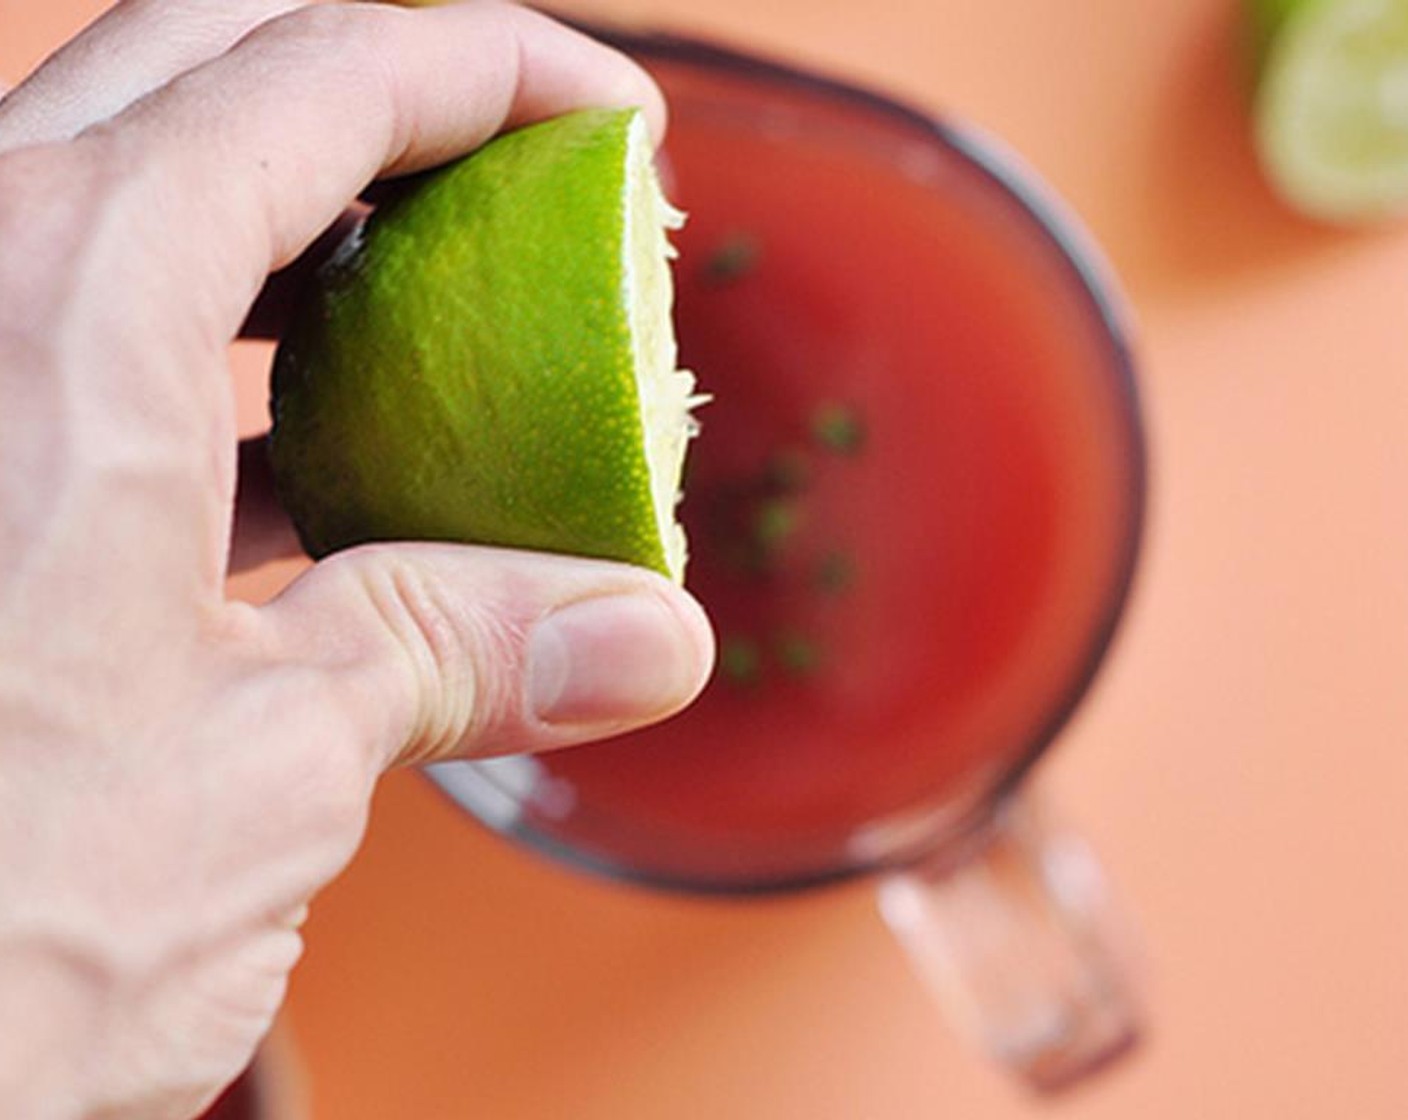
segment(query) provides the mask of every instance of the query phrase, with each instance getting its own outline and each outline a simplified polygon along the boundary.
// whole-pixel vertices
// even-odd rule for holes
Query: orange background
[[[316,905],[289,1006],[317,1120],[477,1117],[518,1120],[1021,1118],[1394,1118],[1408,1116],[1408,268],[1408,227],[1353,234],[1317,229],[1286,214],[1265,191],[1249,153],[1231,10],[1223,0],[874,0],[862,5],[819,0],[618,1],[570,9],[704,31],[833,70],[971,118],[1003,135],[1063,192],[1105,246],[1135,305],[1154,458],[1152,522],[1133,608],[1106,672],[1042,776],[1098,845],[1143,929],[1154,1016],[1150,1042],[1129,1063],[1053,1106],[1032,1104],[968,1054],[947,1034],[880,925],[865,886],[747,905],[654,896],[575,877],[481,834],[410,773],[384,783],[363,853]],[[90,0],[0,0],[0,76],[12,81],[101,5]],[[260,353],[238,360],[245,425],[261,422]],[[238,588],[259,595],[287,572],[275,569]]]

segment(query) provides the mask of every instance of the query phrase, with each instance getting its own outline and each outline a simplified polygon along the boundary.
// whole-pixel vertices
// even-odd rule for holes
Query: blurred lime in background
[[[1379,220],[1408,209],[1408,0],[1251,0],[1249,10],[1256,52],[1255,137],[1259,158],[1276,192],[1294,209],[1312,218],[1345,223]]]

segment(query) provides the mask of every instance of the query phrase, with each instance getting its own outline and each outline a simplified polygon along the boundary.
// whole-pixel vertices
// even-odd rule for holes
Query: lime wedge
[[[279,348],[273,375],[271,454],[279,493],[309,552],[316,556],[371,540],[424,539],[483,543],[625,560],[682,579],[687,545],[675,517],[687,440],[693,433],[694,377],[676,367],[668,230],[683,220],[660,193],[645,123],[635,110],[585,110],[503,135],[462,161],[418,178],[373,214],[320,271],[309,299]]]
[[[1408,209],[1408,0],[1260,0],[1252,6],[1259,48],[1255,119],[1259,157],[1273,185],[1289,204],[1306,215],[1331,221],[1354,222],[1383,218]]]

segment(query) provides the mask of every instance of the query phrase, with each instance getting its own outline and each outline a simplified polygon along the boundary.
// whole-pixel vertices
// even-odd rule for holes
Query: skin
[[[231,557],[254,561],[285,550],[291,537],[264,490],[258,456],[238,453],[225,350],[244,324],[268,334],[320,239],[373,180],[434,165],[472,149],[500,130],[589,104],[645,106],[658,140],[665,119],[659,92],[632,63],[539,15],[488,0],[409,12],[379,5],[296,5],[258,0],[142,0],[119,5],[0,103],[0,903],[0,1115],[39,1118],[191,1117],[245,1066],[281,1003],[309,899],[348,862],[361,839],[376,778],[390,767],[434,759],[544,749],[600,737],[663,717],[690,701],[709,673],[713,640],[698,604],[661,577],[620,565],[464,547],[407,544],[350,550],[315,565],[270,604],[256,608],[224,597]]]

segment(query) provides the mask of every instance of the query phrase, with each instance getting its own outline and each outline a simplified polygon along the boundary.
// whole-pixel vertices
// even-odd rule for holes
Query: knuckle
[[[315,4],[290,11],[263,24],[248,36],[248,42],[268,49],[293,52],[323,66],[340,62],[350,69],[364,68],[372,57],[389,23],[404,17],[406,13],[390,5],[363,3]]]
[[[278,65],[296,66],[311,83],[322,84],[365,122],[375,122],[385,134],[387,151],[396,152],[409,142],[409,127],[403,110],[404,92],[395,53],[386,46],[393,40],[396,26],[416,13],[385,3],[348,3],[302,7],[266,23],[249,37],[252,44],[276,57]]]
[[[384,573],[384,592],[378,598],[388,630],[411,659],[438,678],[453,676],[464,657],[454,620],[438,589],[420,573],[405,565],[392,563]]]
[[[310,37],[321,42],[346,36],[354,29],[365,23],[370,5],[359,3],[345,3],[334,5],[312,5],[299,8],[280,16],[264,25],[271,34]]]
[[[416,761],[444,754],[475,730],[509,690],[502,685],[509,667],[521,659],[522,636],[488,612],[451,594],[442,581],[426,570],[398,557],[363,568],[364,590],[388,642],[391,658],[409,678],[411,707],[408,720],[401,724],[400,760]]]

